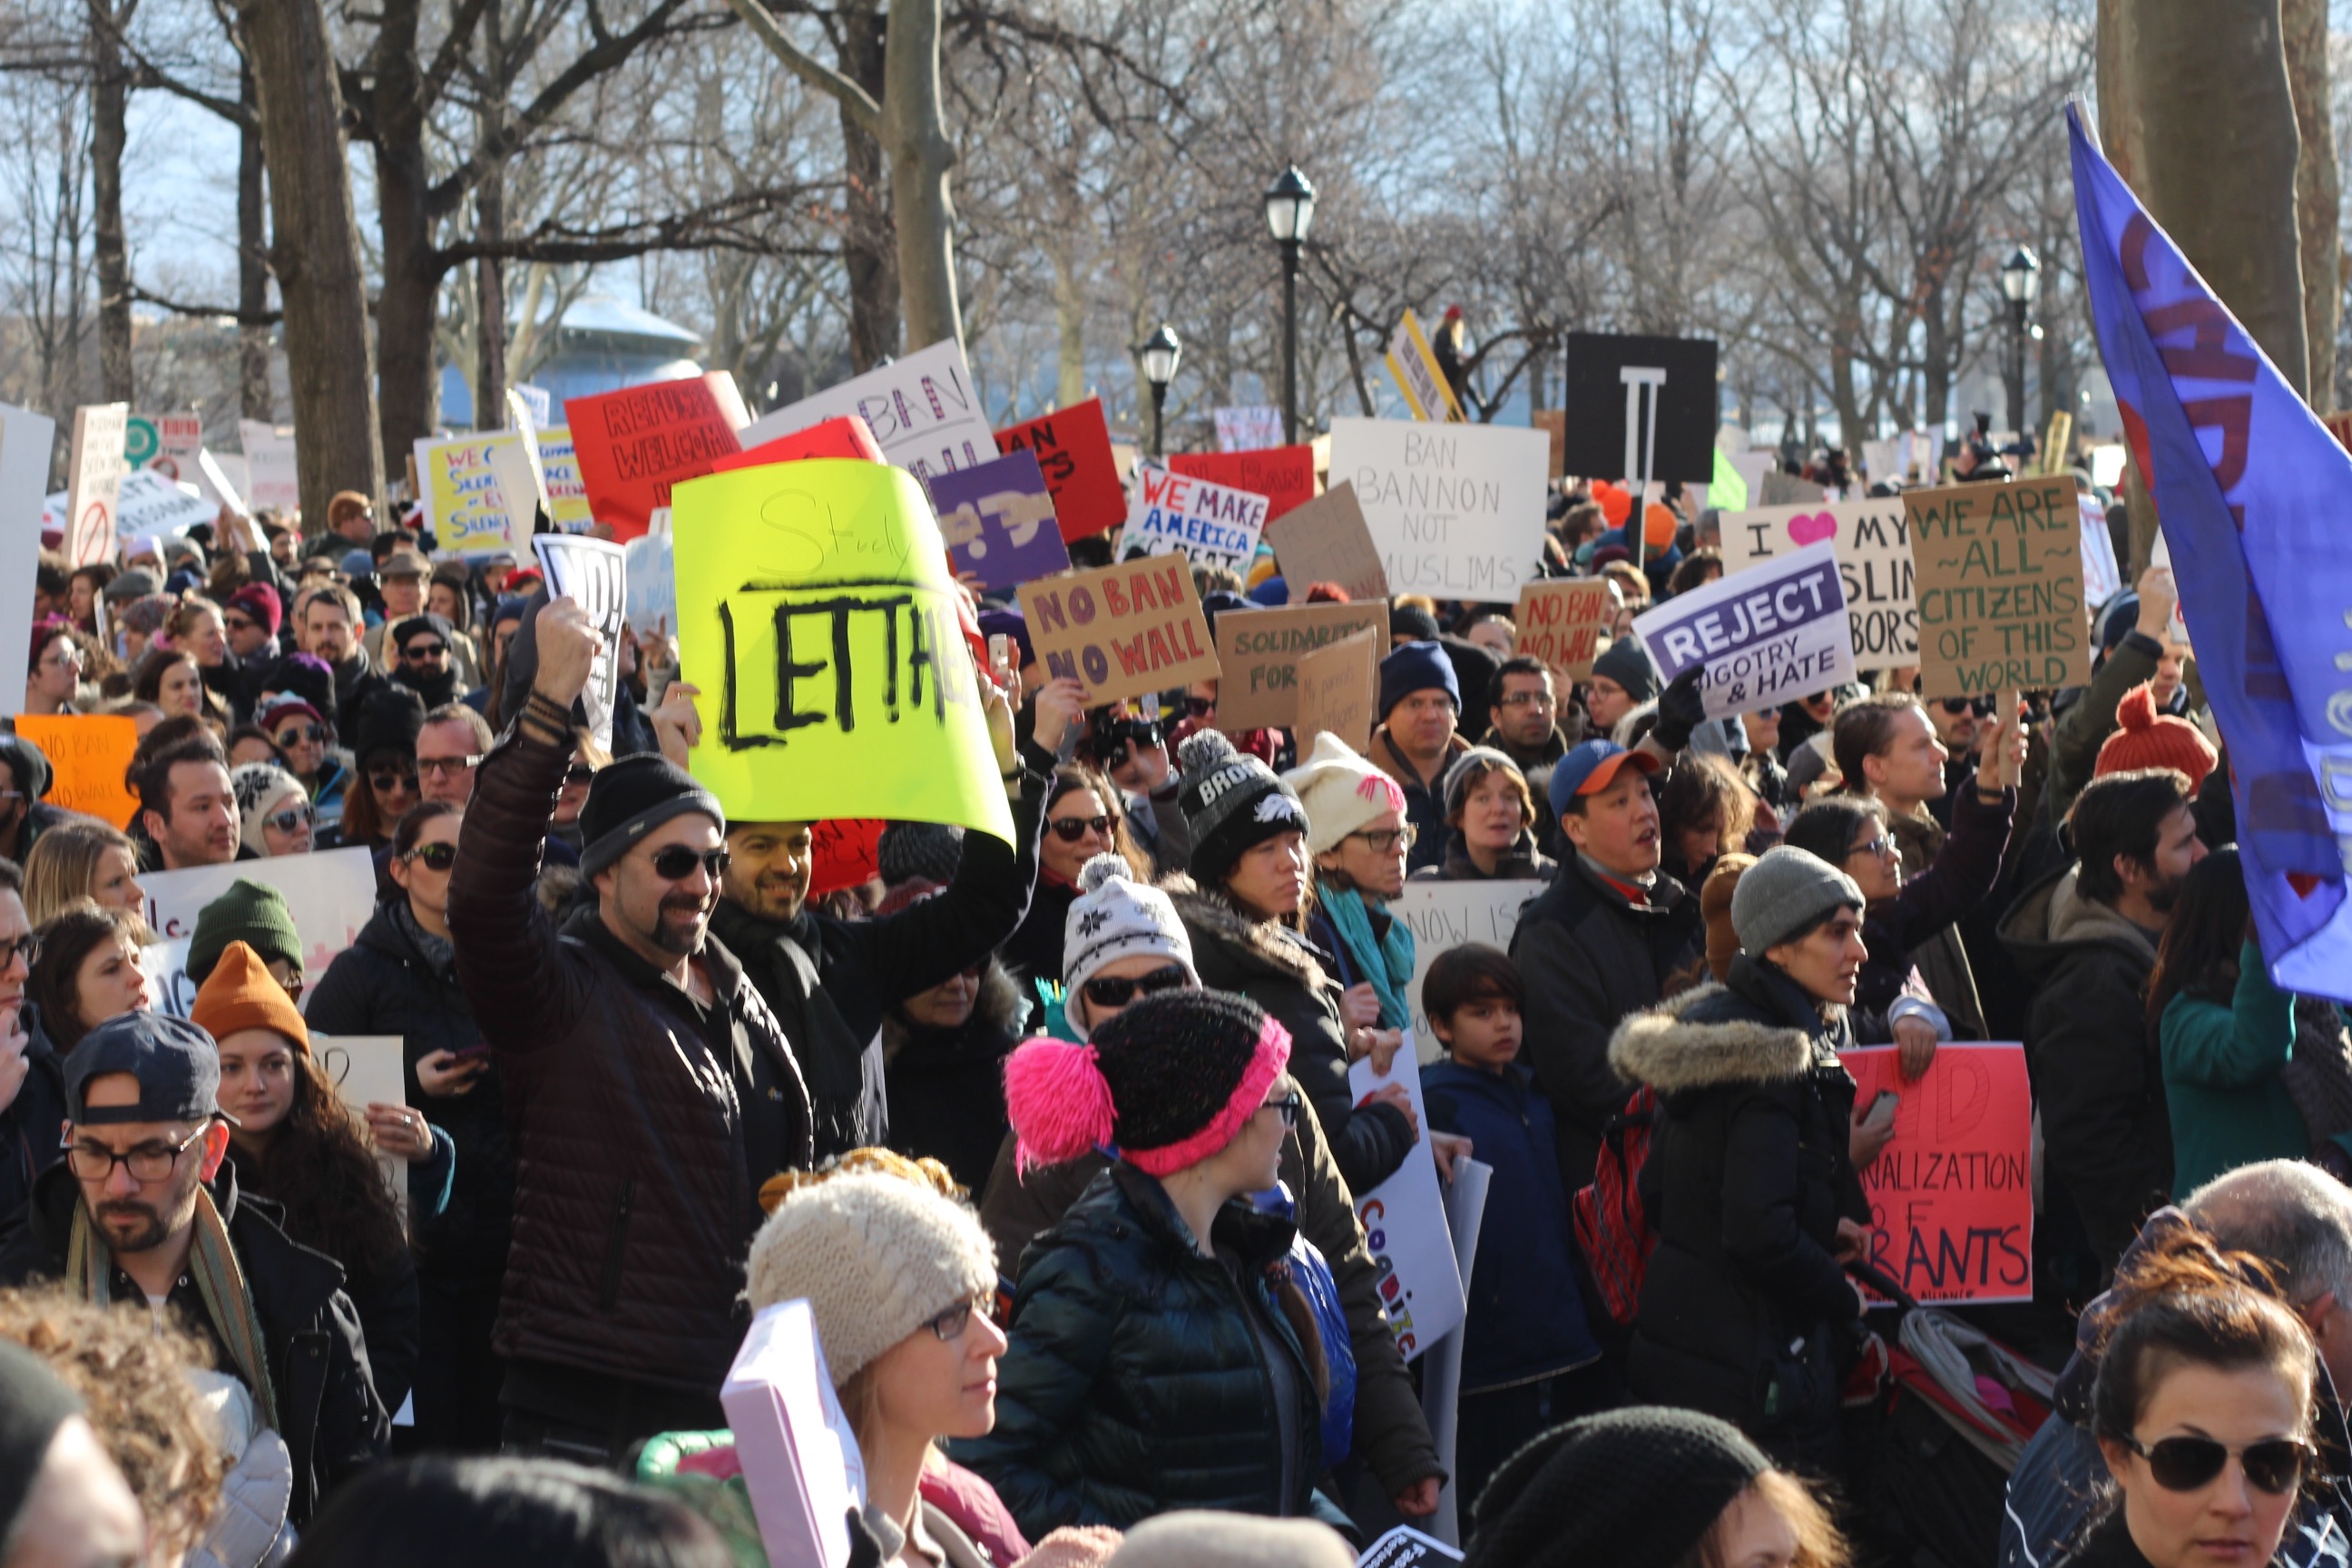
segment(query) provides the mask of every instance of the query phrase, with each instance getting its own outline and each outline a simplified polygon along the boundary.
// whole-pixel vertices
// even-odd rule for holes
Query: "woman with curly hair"
[[[364,1125],[343,1103],[312,1056],[307,1023],[253,947],[232,941],[197,994],[189,1016],[215,1038],[221,1055],[220,1108],[234,1119],[227,1163],[238,1189],[271,1200],[282,1209],[281,1226],[291,1239],[331,1257],[344,1268],[347,1291],[361,1321],[372,1379],[385,1409],[397,1411],[408,1396],[416,1366],[420,1302],[415,1272],[398,1214],[373,1154],[423,1163],[410,1189],[429,1188],[445,1199],[452,1159],[446,1135],[436,1136],[421,1115],[403,1106],[371,1105]]]
[[[1746,851],[1757,812],[1758,799],[1738,770],[1723,758],[1691,751],[1680,757],[1661,793],[1658,804],[1663,870],[1689,889],[1702,886],[1719,854]]]

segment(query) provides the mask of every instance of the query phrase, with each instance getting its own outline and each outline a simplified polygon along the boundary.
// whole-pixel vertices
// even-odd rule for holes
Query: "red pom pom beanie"
[[[2194,724],[2177,717],[2157,714],[2150,684],[2143,682],[2127,692],[2117,705],[2118,729],[2103,743],[2095,765],[2095,777],[2147,768],[2174,768],[2187,775],[2193,792],[2218,763],[2217,752]]]

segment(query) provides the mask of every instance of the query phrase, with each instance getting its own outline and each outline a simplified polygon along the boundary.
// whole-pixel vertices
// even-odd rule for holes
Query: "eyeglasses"
[[[1867,853],[1883,858],[1893,858],[1898,853],[1897,847],[1889,837],[1882,832],[1872,839],[1858,845],[1849,850],[1849,858]]]
[[[471,770],[479,764],[481,759],[478,754],[450,757],[418,757],[417,767],[420,773],[432,773],[446,777],[455,777]]]
[[[1507,694],[1502,698],[1500,705],[1507,708],[1532,707],[1541,710],[1553,709],[1557,703],[1557,697],[1550,692],[1523,690]]]
[[[1267,1100],[1258,1109],[1278,1112],[1285,1126],[1293,1128],[1297,1123],[1299,1113],[1305,1103],[1303,1094],[1294,1089],[1280,1099]]]
[[[1408,825],[1398,828],[1376,830],[1360,830],[1343,837],[1361,839],[1375,854],[1390,854],[1401,847],[1410,849],[1416,837],[1416,830]]]
[[[928,1321],[924,1325],[942,1342],[951,1342],[960,1339],[974,1316],[983,1317],[992,1322],[995,1317],[993,1293],[984,1291],[971,1298],[955,1303]]]
[[[574,763],[567,770],[563,782],[566,786],[583,786],[593,782],[595,769],[584,763]]]
[[[230,615],[224,617],[224,623],[226,629],[232,632],[241,632],[256,629],[257,623],[245,616],[235,615]]]
[[[306,804],[288,807],[263,818],[263,826],[283,834],[290,834],[314,821],[312,809]]]
[[[1992,703],[1989,699],[1948,698],[1939,700],[1939,705],[1947,715],[1954,717],[1973,713],[1979,717],[1989,717],[1992,710]]]
[[[0,942],[0,972],[4,972],[14,964],[20,956],[28,969],[38,960],[42,946],[41,939],[37,933],[29,932],[11,942]]]
[[[1216,712],[1217,703],[1215,700],[1188,695],[1183,700],[1188,716],[1193,719],[1205,719]]]
[[[121,1153],[94,1142],[73,1142],[66,1143],[66,1160],[75,1177],[85,1182],[102,1183],[110,1179],[116,1164],[127,1165],[132,1179],[145,1184],[167,1180],[172,1174],[181,1155],[201,1140],[205,1130],[201,1126],[176,1144],[143,1143]]]
[[[417,773],[413,770],[390,770],[372,772],[369,776],[373,788],[380,795],[400,789],[414,789],[417,783]]]
[[[447,656],[448,648],[446,643],[434,642],[430,643],[414,643],[403,647],[403,657],[412,662],[424,662]]]
[[[79,668],[84,661],[84,656],[79,648],[68,646],[58,649],[52,655],[45,657],[40,662],[45,666],[65,668]]]
[[[2273,1495],[2285,1494],[2298,1487],[2305,1465],[2316,1457],[2311,1446],[2297,1438],[2272,1438],[2236,1448],[2204,1436],[2178,1436],[2145,1445],[2131,1436],[2123,1439],[2126,1447],[2147,1461],[2151,1476],[2163,1489],[2175,1492],[2194,1491],[2212,1482],[2222,1471],[2229,1458],[2237,1456],[2249,1485]]]
[[[698,852],[684,846],[672,845],[656,853],[651,861],[654,872],[664,880],[674,881],[684,880],[699,865],[709,878],[716,879],[731,863],[730,851],[724,847]]]
[[[289,748],[299,742],[320,744],[325,742],[325,731],[319,724],[300,724],[288,727],[278,733],[275,742],[281,748]]]
[[[1184,987],[1188,983],[1187,972],[1180,965],[1171,965],[1134,977],[1093,977],[1083,983],[1082,991],[1090,1005],[1099,1008],[1121,1008],[1139,998]]]
[[[419,843],[407,853],[404,858],[412,862],[421,861],[427,869],[437,873],[447,872],[453,866],[457,852],[457,844],[446,841]]]
[[[1089,834],[1103,837],[1109,836],[1113,820],[1108,815],[1099,815],[1090,817],[1051,818],[1048,825],[1058,838],[1066,843],[1077,843]]]

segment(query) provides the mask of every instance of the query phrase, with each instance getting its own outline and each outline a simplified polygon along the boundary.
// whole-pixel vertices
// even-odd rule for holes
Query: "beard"
[[[159,1210],[151,1205],[120,1200],[103,1202],[97,1206],[93,1216],[107,1234],[110,1247],[118,1253],[136,1253],[149,1250],[163,1243],[170,1232]],[[132,1226],[126,1232],[117,1227],[125,1222]]]
[[[2168,917],[2173,912],[2185,883],[2185,876],[2168,878],[2161,883],[2151,885],[2145,895],[2152,910]]]
[[[691,956],[703,947],[711,901],[673,894],[662,900],[650,939],[664,951],[681,956]]]

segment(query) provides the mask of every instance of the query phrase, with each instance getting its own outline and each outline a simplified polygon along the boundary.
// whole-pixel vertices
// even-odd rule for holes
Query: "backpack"
[[[1608,1316],[1619,1327],[1630,1327],[1635,1321],[1648,1262],[1659,1241],[1636,1187],[1651,1147],[1659,1103],[1654,1089],[1645,1085],[1635,1091],[1620,1111],[1612,1116],[1603,1131],[1592,1184],[1579,1190],[1571,1202],[1576,1237]]]

